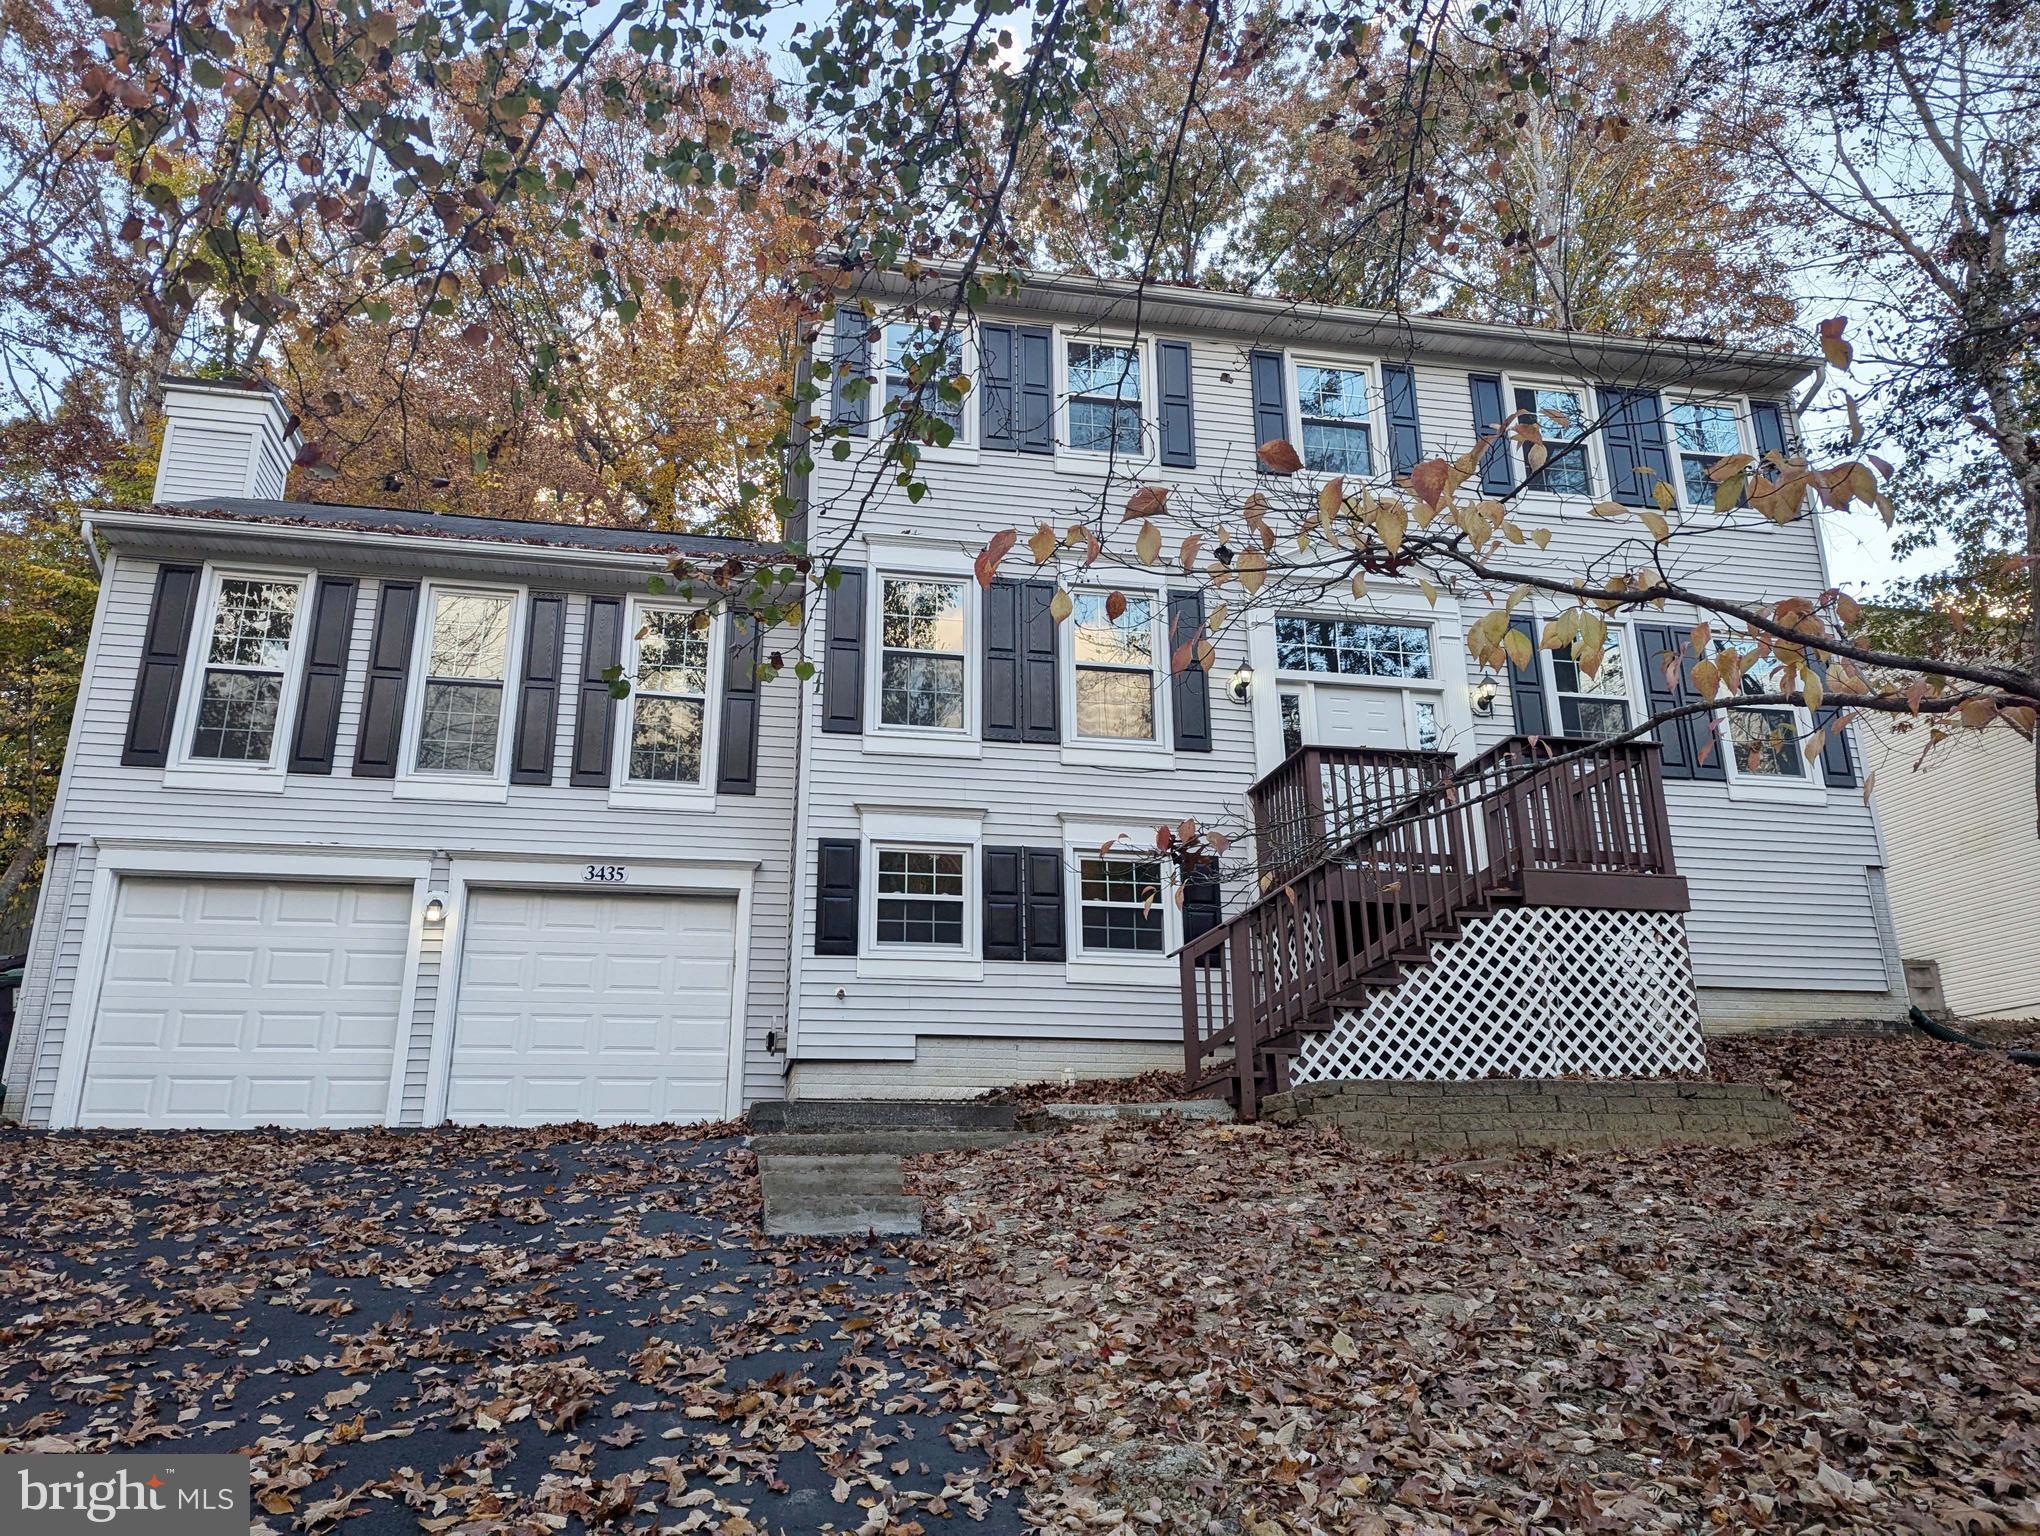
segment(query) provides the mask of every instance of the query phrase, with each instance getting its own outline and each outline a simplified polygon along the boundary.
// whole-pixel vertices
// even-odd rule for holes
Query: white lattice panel
[[[1291,1064],[1291,1082],[1473,1079],[1503,1076],[1538,1078],[1574,1075],[1629,1078],[1705,1068],[1685,925],[1681,914],[1512,906],[1468,922],[1459,937],[1435,947],[1432,963],[1412,968],[1399,986],[1383,990],[1361,1009],[1342,1012],[1329,1032],[1308,1037]]]

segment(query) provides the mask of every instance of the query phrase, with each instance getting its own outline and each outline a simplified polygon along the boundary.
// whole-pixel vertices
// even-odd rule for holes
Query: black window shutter
[[[200,584],[200,567],[165,564],[158,569],[145,631],[143,649],[121,761],[125,766],[162,767],[167,761]]]
[[[404,708],[420,594],[417,582],[384,582],[380,585],[353,767],[355,778],[393,778],[397,775],[403,726]]]
[[[1759,460],[1772,453],[1784,454],[1787,445],[1783,409],[1778,402],[1770,400],[1751,400],[1750,405],[1752,428]]]
[[[1813,728],[1822,733],[1821,764],[1824,779],[1827,787],[1855,787],[1859,781],[1849,739],[1850,730],[1842,718],[1845,710],[1824,705],[1812,714]],[[1820,677],[1825,681],[1826,667],[1824,663],[1809,658]]]
[[[1210,693],[1210,682],[1205,669],[1193,652],[1187,666],[1174,671],[1175,653],[1198,634],[1205,618],[1201,591],[1172,591],[1168,594],[1167,663],[1169,667],[1174,734],[1174,747],[1176,751],[1207,752],[1213,751]]]
[[[1015,329],[1016,410],[1014,432],[1020,451],[1043,454],[1054,453],[1053,335],[1049,327],[1020,327]]]
[[[986,847],[983,851],[983,957],[987,960],[1018,961],[1026,958],[1026,910],[1023,881],[1026,850],[1016,847]]]
[[[1021,643],[1020,618],[1023,583],[998,578],[983,590],[983,688],[981,737],[988,741],[1016,742],[1022,739]]]
[[[1406,364],[1385,364],[1382,371],[1390,428],[1391,463],[1393,474],[1399,477],[1407,476],[1421,459],[1422,452],[1420,427],[1413,365]]]
[[[859,920],[859,843],[853,839],[821,839],[818,844],[815,937],[816,955],[852,955],[858,952]]]
[[[846,301],[839,304],[835,316],[830,370],[832,420],[857,436],[867,435],[872,396],[868,392],[858,398],[851,398],[848,387],[852,379],[868,377],[869,335],[870,323],[856,304]]]
[[[1513,487],[1514,479],[1507,444],[1507,433],[1501,427],[1506,413],[1501,382],[1499,375],[1471,373],[1468,377],[1476,439],[1501,431],[1502,435],[1484,451],[1480,463],[1482,493],[1492,497],[1507,495]]]
[[[622,653],[623,602],[620,598],[592,596],[587,600],[587,619],[578,678],[570,783],[576,787],[604,787],[610,783],[616,700],[611,695],[605,672],[620,665]]]
[[[1026,957],[1030,962],[1063,962],[1067,952],[1063,906],[1064,876],[1063,851],[1059,848],[1029,848],[1025,852]]]
[[[1552,734],[1545,692],[1543,687],[1541,658],[1537,649],[1538,634],[1535,621],[1526,614],[1511,618],[1509,628],[1527,636],[1532,649],[1528,669],[1519,669],[1512,659],[1508,664],[1510,693],[1515,732],[1520,735],[1543,736]]]
[[[289,773],[330,774],[333,768],[340,709],[359,587],[357,579],[319,577],[313,597],[304,677],[288,762]]]
[[[856,734],[862,731],[864,688],[864,633],[866,609],[866,574],[861,568],[837,567],[837,585],[828,593],[822,673],[822,729],[827,732]]]
[[[1222,888],[1216,863],[1208,859],[1199,863],[1185,879],[1183,904],[1181,909],[1183,938],[1186,943],[1217,927],[1222,920]]]
[[[1289,436],[1283,357],[1282,353],[1256,350],[1250,354],[1249,365],[1255,432],[1255,450],[1273,441],[1286,441]]]
[[[727,635],[720,728],[718,792],[755,796],[757,790],[757,764],[761,687],[758,671],[762,642],[762,627],[753,615],[732,610],[726,617]]]
[[[522,785],[548,785],[552,782],[554,749],[562,681],[566,596],[558,593],[534,593],[530,596],[522,674],[517,691],[509,781]]]
[[[1060,741],[1059,724],[1058,626],[1051,610],[1057,586],[1051,581],[1025,582],[1019,595],[1020,653],[1020,711],[1022,739],[1029,743],[1054,744]]]
[[[978,326],[980,414],[979,447],[999,451],[1017,451],[1014,412],[1014,335],[1012,326],[987,324]]]
[[[1649,712],[1653,714],[1700,701],[1690,679],[1693,657],[1684,657],[1678,672],[1668,681],[1665,674],[1670,658],[1680,655],[1685,637],[1677,626],[1640,624],[1635,627]],[[1654,732],[1661,748],[1661,770],[1666,779],[1725,780],[1727,770],[1713,733],[1712,715],[1692,714],[1659,725]]]
[[[1163,340],[1156,343],[1160,414],[1160,461],[1167,466],[1194,467],[1196,463],[1192,378],[1192,356],[1190,343],[1184,341]]]
[[[1622,505],[1642,507],[1655,505],[1655,486],[1659,480],[1670,482],[1671,466],[1659,398],[1654,391],[1602,388],[1599,392],[1602,434],[1610,472],[1612,497]]]

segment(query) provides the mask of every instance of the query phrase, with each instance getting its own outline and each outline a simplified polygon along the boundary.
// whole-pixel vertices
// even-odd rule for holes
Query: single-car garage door
[[[359,1126],[385,1123],[408,939],[412,889],[407,885],[124,878],[118,884],[104,975],[88,1050],[80,1118],[85,1126],[142,1127]]]
[[[518,1125],[584,1120],[602,1123],[685,1121],[718,1118],[729,1111],[730,1038],[735,974],[735,903],[728,898],[596,891],[480,888],[468,896],[448,1085],[447,1115],[456,1122]]]

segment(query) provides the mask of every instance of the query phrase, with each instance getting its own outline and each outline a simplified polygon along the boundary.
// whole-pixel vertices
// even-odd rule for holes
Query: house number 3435
[[[627,867],[622,865],[590,863],[584,866],[583,879],[585,883],[619,884],[627,882]]]

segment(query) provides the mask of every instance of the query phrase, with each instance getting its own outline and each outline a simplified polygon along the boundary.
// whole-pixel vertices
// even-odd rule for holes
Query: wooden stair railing
[[[1465,919],[1508,903],[1686,910],[1686,889],[1675,873],[1656,743],[1512,737],[1456,769],[1449,754],[1304,747],[1252,788],[1264,893],[1257,901],[1179,950],[1187,1072],[1193,1088],[1223,1083],[1243,1117],[1254,1118],[1262,1095],[1285,1086],[1286,1062],[1305,1034],[1323,1031],[1371,988],[1396,985],[1408,967],[1428,963],[1434,944],[1456,935]]]

